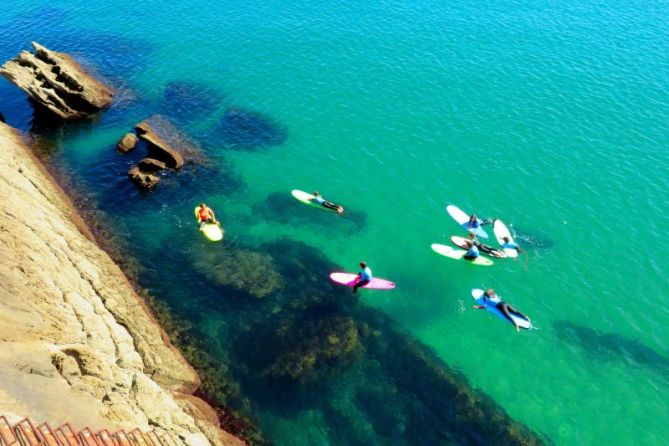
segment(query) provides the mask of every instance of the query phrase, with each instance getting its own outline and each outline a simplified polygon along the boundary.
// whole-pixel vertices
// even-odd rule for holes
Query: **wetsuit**
[[[360,270],[359,274],[360,278],[358,282],[354,285],[353,290],[354,295],[356,293],[358,288],[363,286],[367,284],[371,281],[372,277],[372,272],[370,268],[368,267],[364,267],[366,268]]]
[[[499,311],[512,323],[516,325],[515,321],[511,318],[511,314],[513,314],[524,319],[528,319],[526,315],[518,311],[506,302],[501,300],[497,295],[490,297],[484,294],[484,302],[488,301],[492,302]]]
[[[501,253],[497,250],[489,246],[482,243],[477,239],[479,238],[473,238],[475,239],[471,239],[472,243],[481,251],[495,257],[499,257]]]
[[[463,257],[464,259],[472,261],[473,260],[479,257],[479,249],[475,246],[471,246],[473,247],[468,248],[467,252]]]
[[[518,244],[510,242],[506,242],[501,245],[501,246],[506,249],[513,249],[519,252],[524,252],[519,246]]]
[[[315,196],[310,200],[315,203],[320,205],[326,208],[334,210],[338,212],[339,212],[340,208],[341,207],[331,202],[324,199],[319,195],[320,196]]]

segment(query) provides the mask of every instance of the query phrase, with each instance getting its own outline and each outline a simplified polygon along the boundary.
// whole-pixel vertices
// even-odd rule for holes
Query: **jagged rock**
[[[167,169],[167,164],[161,161],[151,158],[143,158],[138,164],[139,169],[146,173],[152,173]]]
[[[31,42],[36,52],[23,51],[15,58],[5,63],[0,70],[0,74],[25,92],[32,100],[46,108],[63,119],[79,119],[91,117],[102,109],[108,107],[111,103],[113,94],[112,90],[88,74],[67,54],[49,50],[35,42]]]
[[[126,153],[134,149],[137,143],[138,139],[136,135],[132,133],[128,133],[121,139],[117,145],[117,150],[122,153]]]
[[[155,188],[159,181],[159,177],[151,173],[147,173],[142,171],[139,166],[134,166],[128,171],[128,175],[133,182],[144,189],[151,190]]]
[[[143,139],[147,142],[149,157],[165,162],[168,167],[179,169],[183,167],[184,159],[181,153],[160,137],[156,133],[152,127],[147,121],[140,122],[135,128],[139,137]]]

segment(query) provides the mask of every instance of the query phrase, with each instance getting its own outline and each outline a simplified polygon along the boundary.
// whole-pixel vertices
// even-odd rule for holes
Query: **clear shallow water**
[[[57,134],[60,148],[53,160],[73,170],[74,180],[97,197],[147,269],[142,281],[179,312],[199,322],[210,343],[226,355],[225,336],[239,327],[237,319],[258,320],[254,300],[190,293],[189,283],[208,284],[192,260],[218,249],[260,245],[285,236],[317,248],[334,263],[351,269],[364,257],[378,276],[394,279],[399,285],[395,293],[364,293],[360,303],[388,314],[518,420],[557,444],[662,444],[667,435],[669,368],[668,311],[663,305],[669,256],[663,248],[667,222],[669,83],[668,5],[620,2],[457,2],[447,5],[396,1],[369,5],[356,2],[278,4],[274,2],[184,2],[180,5],[62,2],[55,9],[46,2],[11,1],[0,15],[0,54],[5,61],[33,40],[78,56],[121,89],[124,99],[92,126],[83,125]],[[132,162],[115,154],[112,145],[138,120],[165,109],[164,87],[175,80],[201,84],[222,95],[220,108],[176,124],[200,143],[214,166],[166,177],[155,194],[138,194],[124,176]],[[388,428],[399,423],[391,417],[373,421],[358,390],[378,383],[367,360],[350,365],[340,379],[327,382],[333,396],[292,410],[269,398],[255,397],[254,411],[267,435],[279,444],[372,443],[400,435]],[[446,241],[458,229],[443,210],[448,202],[484,216],[499,217],[545,248],[531,248],[529,258],[477,270],[432,254],[429,243]],[[211,128],[231,106],[264,114],[288,132],[282,145],[251,151],[226,150]],[[313,188],[365,215],[333,223],[295,204],[281,213],[262,212],[268,195]],[[516,335],[508,325],[470,307],[469,289],[488,285],[532,317],[539,330]],[[204,246],[191,221],[193,204],[203,199],[215,207],[227,228],[224,247]],[[30,129],[30,111],[22,94],[2,80],[0,110],[16,127]],[[253,382],[243,388],[253,395]]]

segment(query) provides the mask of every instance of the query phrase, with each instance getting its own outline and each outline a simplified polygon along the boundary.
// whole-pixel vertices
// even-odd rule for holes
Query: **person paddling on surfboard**
[[[220,227],[220,223],[216,219],[214,212],[211,208],[207,207],[205,203],[200,203],[200,204],[197,210],[197,219],[200,224],[200,229],[204,228],[204,225],[209,223],[219,225]]]
[[[471,240],[466,240],[467,248],[468,246],[467,253],[462,257],[466,260],[472,261],[479,257],[479,250],[474,244]]]
[[[367,266],[366,262],[362,261],[359,263],[361,269],[358,273],[358,280],[353,287],[353,294],[356,294],[357,289],[369,283],[372,279],[372,273],[371,269]]]
[[[509,249],[514,249],[519,253],[524,253],[525,251],[521,249],[517,243],[511,242],[510,243],[509,237],[503,237],[503,242],[501,246],[504,248]]]
[[[520,332],[520,327],[511,316],[511,314],[525,319],[529,322],[531,322],[530,318],[517,310],[498,296],[493,289],[487,289],[483,295],[484,303],[490,302],[514,325],[517,332]],[[485,309],[486,305],[474,305],[473,307],[477,309]]]
[[[326,200],[322,197],[318,191],[313,192],[313,198],[311,198],[311,201],[324,207],[336,211],[339,215],[343,214],[344,210],[342,206]]]
[[[474,245],[477,248],[482,252],[498,258],[505,257],[504,253],[491,247],[480,242],[476,236],[474,232],[469,232],[469,239]]]

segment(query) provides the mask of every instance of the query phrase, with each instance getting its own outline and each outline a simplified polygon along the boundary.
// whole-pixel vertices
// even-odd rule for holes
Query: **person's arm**
[[[478,309],[484,309],[487,307],[480,305],[474,305],[473,308]]]

